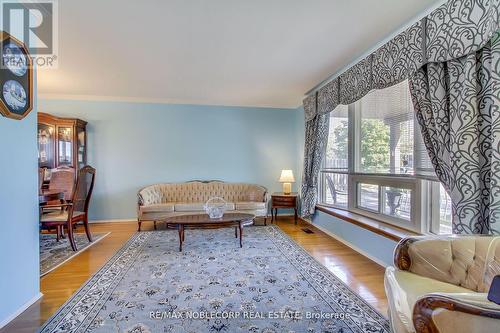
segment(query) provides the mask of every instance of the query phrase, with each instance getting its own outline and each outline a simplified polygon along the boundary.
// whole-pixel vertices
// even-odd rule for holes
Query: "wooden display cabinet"
[[[87,137],[86,128],[87,122],[79,119],[69,118],[62,118],[44,113],[38,113],[38,132],[37,136],[38,142],[38,159],[40,168],[55,169],[53,168],[68,167],[78,170],[87,164]]]

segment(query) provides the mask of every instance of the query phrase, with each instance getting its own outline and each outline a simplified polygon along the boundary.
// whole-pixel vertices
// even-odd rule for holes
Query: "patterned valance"
[[[340,104],[350,104],[361,98],[373,89],[383,89],[403,81],[428,62],[442,62],[461,57],[481,49],[492,37],[495,32],[500,29],[500,0],[450,0],[394,38],[364,59],[318,90],[304,99],[304,105],[306,121],[313,119],[317,114],[325,114],[332,111]]]
[[[364,59],[339,76],[340,94],[340,104],[350,104],[361,98],[371,90],[372,82],[371,78],[372,66],[372,54],[370,56]]]

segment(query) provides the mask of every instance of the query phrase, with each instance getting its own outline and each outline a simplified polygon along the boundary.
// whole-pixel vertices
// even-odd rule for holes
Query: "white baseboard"
[[[305,221],[328,235],[333,238],[359,253],[378,264],[383,267],[386,268],[388,265],[381,261],[380,259],[376,258],[362,250],[356,246],[345,240],[340,237],[332,232],[326,229],[307,220],[303,220]]]
[[[39,293],[19,308],[13,313],[0,322],[0,329],[4,327],[18,316],[23,312],[29,307],[40,299],[43,295],[40,291]]]

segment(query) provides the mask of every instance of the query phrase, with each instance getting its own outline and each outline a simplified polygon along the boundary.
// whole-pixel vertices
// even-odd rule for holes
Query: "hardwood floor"
[[[17,333],[34,332],[93,274],[136,232],[137,224],[133,222],[119,222],[115,223],[91,224],[91,232],[112,232],[107,237],[40,279],[41,291],[44,295],[42,299],[35,303],[3,329],[0,329],[0,333],[13,332]],[[387,312],[387,300],[385,296],[383,282],[384,268],[375,263],[307,223],[300,221],[296,226],[291,217],[279,217],[276,224],[314,257],[365,299],[370,304],[377,309],[385,316]],[[152,230],[152,223],[143,223],[143,230]],[[306,233],[301,229],[307,227],[315,233]]]

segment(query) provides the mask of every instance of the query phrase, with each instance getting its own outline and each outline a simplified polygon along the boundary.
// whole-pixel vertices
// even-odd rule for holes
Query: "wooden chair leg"
[[[61,226],[57,226],[56,229],[56,241],[59,242],[61,235]]]
[[[89,241],[90,242],[94,241],[92,240],[92,236],[90,230],[88,220],[88,218],[85,214],[85,218],[84,221],[83,221],[86,234]]]
[[[141,230],[141,224],[142,222],[139,218],[138,220],[138,230],[136,231],[140,232]]]
[[[71,221],[70,220],[67,224],[68,238],[70,242],[72,249],[76,252],[77,250],[77,246],[75,241],[74,238],[73,230]]]

